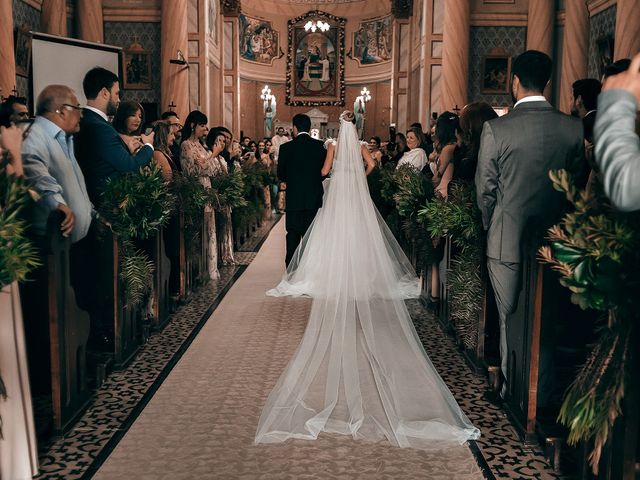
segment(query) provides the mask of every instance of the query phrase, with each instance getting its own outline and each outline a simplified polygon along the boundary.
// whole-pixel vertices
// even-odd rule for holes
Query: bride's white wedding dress
[[[332,174],[321,208],[298,248],[281,283],[266,294],[273,296],[311,296],[313,300],[309,321],[301,343],[270,395],[261,415],[255,439],[256,443],[282,442],[289,438],[314,439],[323,431],[351,435],[356,439],[371,441],[386,439],[393,445],[426,449],[439,449],[480,437],[479,430],[471,424],[436,371],[423,348],[404,302],[405,298],[418,297],[420,290],[418,278],[405,255],[373,204],[369,194],[356,128],[351,122],[342,119]]]

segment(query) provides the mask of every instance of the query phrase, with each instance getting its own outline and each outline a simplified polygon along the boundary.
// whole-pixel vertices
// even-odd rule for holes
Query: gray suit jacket
[[[553,189],[548,173],[551,169],[566,169],[579,174],[584,158],[583,128],[580,120],[556,111],[548,102],[537,101],[520,104],[507,115],[486,122],[483,129],[475,179],[478,205],[482,213],[483,225],[488,230],[487,245],[487,257],[507,263],[520,263],[523,259],[523,244],[533,235],[542,236],[548,227],[557,221],[565,204],[564,196]]]

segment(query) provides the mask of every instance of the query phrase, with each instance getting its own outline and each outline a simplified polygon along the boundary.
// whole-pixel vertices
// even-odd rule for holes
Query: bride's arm
[[[325,159],[324,164],[321,170],[321,173],[323,177],[327,176],[331,171],[334,157],[335,150],[335,146],[332,142],[327,145],[327,151]]]
[[[375,160],[372,157],[368,149],[365,145],[362,145],[361,148],[362,155],[367,165],[366,166],[366,170],[365,172],[367,176],[371,173],[371,172],[376,166]]]

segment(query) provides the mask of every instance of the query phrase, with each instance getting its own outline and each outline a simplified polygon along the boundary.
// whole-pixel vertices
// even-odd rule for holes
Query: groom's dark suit
[[[323,190],[321,170],[326,156],[326,151],[321,141],[313,139],[306,132],[298,134],[291,142],[284,143],[280,147],[277,171],[278,177],[281,181],[286,183],[286,228],[287,232],[286,243],[286,257],[285,261],[288,266],[299,243],[315,217],[318,210],[322,205]]]

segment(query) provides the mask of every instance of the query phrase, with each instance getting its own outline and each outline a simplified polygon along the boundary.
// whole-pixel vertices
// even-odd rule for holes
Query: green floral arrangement
[[[37,258],[35,249],[26,236],[27,224],[21,215],[31,198],[24,178],[6,174],[6,169],[8,162],[5,157],[0,164],[0,287],[7,285],[15,281],[25,281],[29,272],[40,264]]]
[[[244,176],[244,190],[242,196],[246,203],[243,205],[235,208],[232,212],[232,220],[235,228],[245,228],[248,224],[261,218],[265,206],[263,196],[263,188],[267,185],[266,181],[270,178],[268,169],[262,164],[258,162],[250,165],[243,165],[242,172]]]
[[[203,219],[203,211],[209,200],[208,192],[196,176],[188,175],[184,172],[174,174],[171,184],[172,192],[177,200],[177,208],[183,213],[183,219],[184,237],[189,246],[190,250],[194,248],[200,236]]]
[[[436,198],[424,206],[418,213],[418,220],[427,226],[429,232],[434,238],[448,236],[460,249],[452,260],[447,280],[449,285],[450,296],[449,301],[450,317],[458,335],[467,349],[476,350],[478,335],[478,324],[484,293],[481,266],[484,261],[481,215],[475,200],[475,190],[471,184],[463,183],[452,183],[447,200]]]
[[[418,213],[419,220],[427,223],[429,232],[433,237],[450,236],[453,242],[461,246],[477,243],[481,236],[482,226],[480,213],[475,200],[475,191],[470,185],[462,183],[451,183],[450,192],[447,200],[436,198],[424,206]]]
[[[126,308],[132,308],[141,304],[145,296],[151,291],[151,287],[153,280],[154,264],[145,252],[135,248],[134,244],[131,241],[127,240],[122,242],[120,253],[122,257],[120,277],[125,286],[126,298]]]
[[[160,167],[154,164],[153,166],[140,168],[138,172],[124,175],[120,177],[108,180],[102,193],[102,199],[101,214],[110,222],[115,233],[127,238],[147,239],[160,228],[167,223],[172,213],[175,202],[175,197],[170,191],[169,184],[163,179]]]
[[[138,172],[108,180],[102,193],[102,202],[100,213],[111,225],[111,229],[120,239],[120,277],[124,285],[125,306],[130,307],[137,306],[152,289],[152,280],[153,264],[147,254],[133,247],[132,239],[144,240],[150,237],[169,221],[175,204],[176,197],[170,190],[169,184],[164,180],[160,167],[155,165],[141,168]]]
[[[594,190],[581,191],[576,188],[569,173],[563,170],[549,172],[555,190],[564,192],[573,209],[548,231],[548,244],[539,249],[539,259],[560,274],[560,283],[571,291],[571,301],[585,309],[593,309],[608,312],[608,324],[600,329],[600,337],[578,375],[567,391],[558,420],[569,428],[568,442],[573,445],[581,441],[593,440],[594,448],[589,457],[593,472],[597,474],[602,450],[608,439],[615,420],[621,414],[621,402],[624,396],[625,378],[630,375],[628,361],[631,336],[637,334],[634,328],[639,316],[640,306],[638,295],[640,288],[640,213],[623,213],[614,209],[597,184]]]
[[[214,208],[219,211],[229,208],[233,209],[246,206],[247,202],[244,197],[245,179],[245,175],[241,169],[236,169],[230,173],[222,173],[211,177],[211,188],[209,192],[209,201]]]

